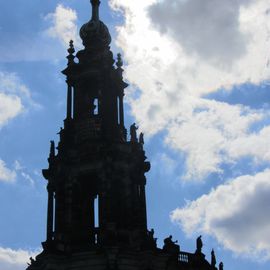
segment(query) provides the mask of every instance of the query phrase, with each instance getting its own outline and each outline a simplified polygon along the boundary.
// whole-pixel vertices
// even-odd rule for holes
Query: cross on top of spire
[[[99,21],[99,10],[100,0],[92,0],[90,1],[92,5],[92,19],[90,20],[95,21]]]

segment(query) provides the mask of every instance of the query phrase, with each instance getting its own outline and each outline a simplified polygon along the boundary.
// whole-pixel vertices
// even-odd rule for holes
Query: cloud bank
[[[212,65],[229,66],[247,53],[247,49],[246,45],[249,38],[247,33],[241,30],[241,23],[239,17],[241,13],[240,9],[246,7],[252,0],[228,1],[214,1],[210,0],[202,1],[197,0],[181,1],[171,0],[173,1],[162,1],[154,3],[149,10],[150,17],[153,23],[161,33],[166,33],[170,35],[181,44],[186,54],[196,54],[202,61],[212,63]]]
[[[248,256],[267,259],[270,259],[270,218],[267,214],[270,209],[270,181],[270,170],[269,169],[254,175],[244,175],[229,181],[213,190],[208,194],[201,197],[194,201],[190,202],[183,208],[178,208],[171,213],[171,217],[172,221],[179,223],[183,230],[188,234],[197,231],[214,236],[222,245],[238,254],[244,254]]]

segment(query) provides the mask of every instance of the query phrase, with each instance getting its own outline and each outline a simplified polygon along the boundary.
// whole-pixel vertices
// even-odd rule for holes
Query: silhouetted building
[[[214,251],[212,253],[212,263],[206,261],[202,249],[201,236],[197,240],[197,248],[194,254],[180,251],[180,246],[173,241],[171,236],[165,239],[163,248],[158,248],[154,236],[154,230],[148,230],[147,223],[145,188],[146,182],[145,173],[150,170],[150,164],[147,160],[143,147],[144,141],[143,134],[137,135],[137,127],[134,123],[130,128],[130,140],[128,140],[127,131],[124,124],[124,108],[123,104],[124,90],[128,85],[123,81],[122,73],[123,62],[119,53],[115,64],[110,48],[111,37],[105,24],[99,20],[99,0],[91,0],[92,6],[92,19],[81,27],[80,33],[85,49],[79,51],[74,57],[74,49],[72,40],[68,51],[68,66],[62,73],[66,75],[67,89],[67,113],[64,122],[64,128],[59,131],[60,139],[55,151],[55,143],[51,141],[48,169],[43,170],[43,175],[48,182],[47,238],[43,245],[43,251],[34,259],[30,259],[28,270],[130,270],[156,270],[175,269],[212,270],[217,269]]]

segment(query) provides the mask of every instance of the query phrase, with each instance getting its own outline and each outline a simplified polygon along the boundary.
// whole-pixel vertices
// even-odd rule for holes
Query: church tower
[[[68,50],[68,63],[66,69],[61,72],[66,76],[67,90],[67,106],[64,127],[59,131],[60,139],[58,145],[51,141],[50,152],[48,160],[49,168],[43,170],[43,175],[47,182],[48,199],[47,214],[47,233],[46,240],[42,243],[43,251],[35,259],[31,259],[28,270],[90,270],[124,269],[139,270],[192,269],[201,270],[216,269],[215,256],[213,252],[211,265],[204,259],[204,255],[201,251],[202,245],[201,239],[197,238],[197,248],[194,254],[180,251],[179,246],[173,242],[171,236],[165,239],[163,250],[157,247],[153,229],[148,232],[147,223],[145,188],[146,182],[145,173],[150,170],[150,164],[147,160],[143,147],[143,134],[137,135],[137,128],[135,124],[131,125],[129,137],[124,122],[124,108],[123,104],[124,90],[128,85],[123,81],[123,64],[120,53],[115,61],[110,50],[111,37],[107,27],[99,18],[99,0],[91,0],[92,10],[92,19],[81,27],[80,36],[85,48],[75,54],[72,40]],[[221,264],[220,270],[224,269]]]

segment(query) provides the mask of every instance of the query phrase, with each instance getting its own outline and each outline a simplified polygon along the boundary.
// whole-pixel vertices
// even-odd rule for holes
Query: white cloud
[[[14,167],[16,171],[22,171],[24,168],[18,160],[15,160],[14,165]]]
[[[0,181],[7,182],[14,182],[16,178],[16,172],[6,167],[6,165],[4,161],[0,159]]]
[[[19,77],[15,73],[11,73],[0,71],[0,127],[8,123],[8,121],[16,117],[20,114],[24,112],[28,107],[40,108],[41,106],[32,100],[30,91],[28,87],[22,83]]]
[[[8,95],[1,93],[0,94],[0,126],[4,125],[5,124],[11,119],[15,117],[23,111],[23,106],[21,102],[21,99],[17,96],[12,95]]]
[[[202,179],[212,172],[223,173],[220,168],[223,163],[230,163],[248,154],[252,154],[250,147],[253,145],[242,143],[246,140],[252,140],[251,137],[255,137],[257,141],[262,144],[267,141],[267,137],[256,134],[249,134],[249,127],[254,123],[264,118],[264,114],[257,111],[253,111],[240,105],[234,106],[224,103],[211,100],[198,99],[196,103],[193,101],[194,108],[186,106],[184,102],[181,110],[185,110],[185,119],[180,115],[173,121],[170,124],[166,141],[170,145],[174,148],[185,152],[187,156],[187,170],[186,179]],[[244,148],[242,154],[237,150],[237,146]],[[263,159],[263,155],[262,157],[258,151],[258,159]]]
[[[34,186],[35,182],[33,178],[28,174],[24,172],[21,172],[21,175],[24,179],[28,181],[31,186]]]
[[[0,247],[0,269],[7,270],[25,270],[27,266],[27,262],[29,262],[29,258],[32,257],[34,258],[37,254],[38,252],[29,251],[20,249],[18,250],[12,250],[14,249]]]
[[[23,166],[20,162],[21,161],[15,160],[14,164],[14,168],[16,172],[20,174],[20,176],[24,179],[33,187],[34,187],[35,183],[35,181],[31,175],[27,172],[27,168]],[[34,170],[33,174],[36,176],[40,177],[41,176],[40,173],[38,175],[36,170]]]
[[[124,51],[124,57],[128,64],[125,68],[126,79],[140,89],[140,96],[127,94],[133,113],[142,130],[150,134],[154,134],[162,130],[166,130],[168,135],[166,140],[168,144],[187,154],[187,178],[196,179],[202,179],[212,172],[221,172],[221,165],[225,162],[236,162],[240,156],[235,154],[232,149],[237,140],[248,139],[251,126],[256,122],[268,116],[269,112],[255,111],[240,105],[232,105],[203,98],[206,94],[212,93],[222,88],[228,91],[232,91],[232,87],[246,83],[258,84],[270,79],[269,51],[270,45],[270,38],[269,1],[264,0],[254,1],[207,1],[194,0],[184,1],[176,0],[150,1],[110,0],[111,6],[115,9],[121,9],[125,18],[125,25],[118,27],[117,45]],[[262,146],[266,142],[266,137],[257,133],[250,136],[257,137]],[[258,151],[257,156],[258,160],[264,159]],[[247,152],[251,153],[247,148],[241,152]]]
[[[172,221],[179,223],[184,231],[188,234],[195,232],[200,232],[213,236],[226,248],[231,250],[236,253],[241,255],[259,258],[270,259],[270,229],[269,225],[270,221],[269,213],[270,197],[270,171],[269,169],[254,175],[246,175],[239,177],[219,186],[208,194],[202,196],[196,200],[189,202],[185,207],[174,210],[171,214]]]
[[[214,61],[216,64],[219,60],[222,64],[231,62],[245,54],[246,50],[246,39],[248,38],[240,29],[239,18],[240,6],[251,2],[250,0],[232,1],[205,0],[205,1],[196,0],[182,1],[171,0],[171,1],[161,1],[154,4],[150,9],[150,16],[153,22],[162,33],[167,33],[177,40],[187,53],[194,53],[201,57],[204,61]]]
[[[46,16],[45,19],[51,21],[52,25],[46,32],[48,35],[54,38],[58,38],[65,47],[67,47],[69,43],[70,40],[74,40],[75,44],[79,44],[78,37],[78,31],[76,23],[77,19],[77,15],[76,11],[68,7],[64,7],[63,5],[59,4],[56,8],[54,13],[51,13]]]

